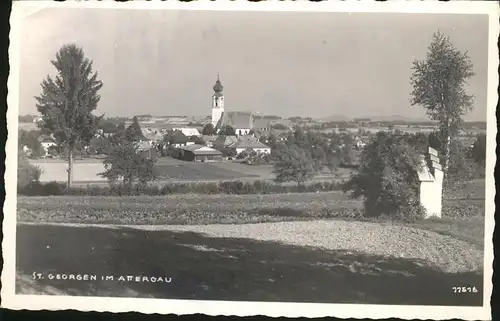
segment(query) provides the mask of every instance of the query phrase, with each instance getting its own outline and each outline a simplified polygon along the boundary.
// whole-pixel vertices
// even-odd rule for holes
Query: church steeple
[[[217,79],[215,84],[213,87],[214,93],[212,97],[212,123],[214,127],[218,125],[217,124],[221,118],[224,112],[224,103],[223,86],[221,82],[219,77],[219,73],[217,73]]]
[[[221,82],[219,77],[219,73],[217,73],[217,79],[215,85],[214,84],[213,89],[215,93],[215,94],[222,95],[223,87],[222,83]]]

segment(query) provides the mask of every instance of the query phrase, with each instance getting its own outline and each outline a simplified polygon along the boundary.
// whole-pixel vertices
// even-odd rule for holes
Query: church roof
[[[272,121],[272,120],[267,119],[263,118],[257,118],[259,119],[254,119],[253,128],[258,129],[267,129]]]
[[[253,114],[250,112],[244,112],[238,111],[234,112],[229,112],[223,112],[219,121],[216,127],[219,129],[227,125],[231,126],[235,129],[253,129]]]
[[[220,148],[226,147],[237,142],[238,140],[237,136],[217,136],[217,137],[214,142],[214,144]]]

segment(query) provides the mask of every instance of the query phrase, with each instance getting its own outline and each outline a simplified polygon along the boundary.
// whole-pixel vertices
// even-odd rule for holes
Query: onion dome
[[[219,77],[219,73],[217,76],[217,80],[214,86],[213,87],[214,92],[219,93],[221,93],[223,91],[223,87],[222,82],[221,84]]]

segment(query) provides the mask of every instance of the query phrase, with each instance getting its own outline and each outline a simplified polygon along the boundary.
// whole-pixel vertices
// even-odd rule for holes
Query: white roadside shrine
[[[426,210],[426,218],[434,217],[441,218],[442,212],[442,199],[443,181],[444,175],[439,161],[438,152],[434,149],[429,147],[427,156],[429,157],[431,166],[429,168],[425,155],[421,155],[421,170],[418,174],[419,180],[420,181],[419,192],[420,201],[422,205]]]

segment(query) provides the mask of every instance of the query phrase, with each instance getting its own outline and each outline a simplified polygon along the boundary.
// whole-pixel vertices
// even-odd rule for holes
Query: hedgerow
[[[306,192],[319,192],[340,190],[340,183],[330,181],[311,183],[300,188],[295,185],[285,185],[258,180],[252,182],[236,181],[206,182],[169,183],[162,185],[135,186],[120,184],[114,184],[103,186],[86,186],[66,188],[65,184],[57,182],[40,183],[38,182],[24,187],[19,190],[19,194],[27,196],[71,195],[78,196],[127,196],[142,195],[157,196],[177,194],[234,194],[238,195],[261,194],[276,194]]]

